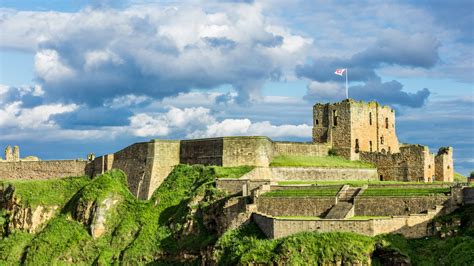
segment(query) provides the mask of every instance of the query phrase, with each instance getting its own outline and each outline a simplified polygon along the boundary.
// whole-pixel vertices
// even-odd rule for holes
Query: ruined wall
[[[441,148],[440,148],[435,158],[435,173],[434,173],[436,181],[453,182],[454,178],[453,154],[453,148],[451,147],[443,147]]]
[[[450,197],[437,195],[438,196],[414,197],[366,197],[362,196],[355,199],[355,215],[360,216],[383,216],[402,215],[415,214],[425,212],[434,208],[438,205],[448,204]]]
[[[358,159],[358,152],[363,151],[368,152],[375,151],[395,153],[399,151],[399,146],[395,126],[395,114],[394,110],[387,106],[382,106],[375,102],[360,102],[348,99],[341,102],[332,104],[316,104],[313,108],[313,141],[319,143],[329,142],[338,153],[348,159],[354,160]]]
[[[280,155],[294,155],[317,156],[327,156],[330,148],[330,145],[326,143],[314,143],[292,142],[273,142],[275,156]]]
[[[351,128],[351,122],[350,105],[349,101],[346,100],[341,102],[332,104],[316,104],[313,108],[313,141],[317,143],[323,143],[327,142],[331,143],[333,148],[342,156],[349,159],[351,158],[351,149],[352,145],[350,136]]]
[[[274,216],[322,216],[332,208],[335,204],[335,197],[271,197],[259,196],[256,201],[258,212]]]
[[[70,160],[52,160],[50,161],[30,161],[8,162],[4,162],[0,163],[0,179],[44,179],[59,178],[73,176],[83,176],[87,174],[85,170],[87,162],[86,161]]]

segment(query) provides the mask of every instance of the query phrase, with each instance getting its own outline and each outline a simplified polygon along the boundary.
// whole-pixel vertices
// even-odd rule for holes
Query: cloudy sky
[[[344,99],[344,79],[334,74],[335,68],[349,68],[349,97],[361,100],[376,100],[394,107],[397,112],[397,131],[401,142],[427,144],[435,153],[441,145],[454,146],[456,170],[465,174],[474,169],[474,133],[473,1],[414,0],[410,1],[278,1],[166,1],[0,0],[0,146],[20,145],[22,156],[36,155],[43,159],[78,158],[94,151],[98,155],[115,151],[135,142],[154,138],[175,139],[235,135],[265,135],[275,139],[306,141],[311,140],[312,106],[315,102],[332,102]]]

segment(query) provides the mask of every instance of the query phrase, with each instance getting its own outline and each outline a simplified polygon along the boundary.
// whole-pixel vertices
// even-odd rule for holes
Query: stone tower
[[[8,145],[5,150],[5,161],[13,161],[13,156],[12,149],[10,145]]]
[[[313,141],[319,143],[331,143],[333,148],[342,156],[348,159],[355,160],[359,159],[359,152],[363,151],[370,152],[395,153],[399,152],[399,145],[395,127],[395,114],[394,110],[387,106],[382,106],[376,102],[360,102],[350,99],[344,101],[332,104],[315,104],[313,108]]]
[[[17,162],[20,161],[20,153],[19,146],[15,145],[13,148],[13,152],[12,157],[13,161]]]
[[[453,154],[453,148],[451,147],[441,147],[435,157],[435,177],[436,181],[452,182],[454,181],[454,177]]]

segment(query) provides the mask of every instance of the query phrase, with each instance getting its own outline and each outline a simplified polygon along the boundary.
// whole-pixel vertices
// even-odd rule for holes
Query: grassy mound
[[[248,166],[230,167],[212,166],[213,169],[217,178],[239,178],[250,171],[255,168],[252,166]]]
[[[376,168],[372,164],[359,161],[351,161],[338,156],[328,156],[324,157],[308,156],[276,156],[271,163],[270,166],[281,167],[285,166],[292,167],[315,167],[338,168]]]
[[[301,233],[275,240],[267,240],[255,224],[251,223],[236,230],[230,231],[223,235],[216,244],[214,252],[215,258],[220,265],[227,265],[268,264],[305,265],[319,265],[323,263],[329,263],[339,260],[345,262],[367,262],[370,258],[371,254],[375,247],[375,240],[372,238],[351,233]]]
[[[454,172],[454,178],[453,176],[454,182],[465,183],[467,182],[467,177],[457,172]]]

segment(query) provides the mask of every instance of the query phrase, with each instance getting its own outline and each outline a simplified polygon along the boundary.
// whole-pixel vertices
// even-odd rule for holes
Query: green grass
[[[270,197],[332,197],[336,196],[336,195],[340,189],[340,187],[331,187],[329,188],[324,188],[302,189],[280,190],[276,190],[265,193],[261,196]]]
[[[277,185],[318,185],[322,186],[333,185],[349,185],[353,186],[374,185],[424,185],[428,186],[439,185],[452,185],[452,183],[442,182],[433,182],[429,183],[425,182],[415,182],[393,181],[389,181],[367,180],[354,180],[332,181],[304,181],[294,180],[292,181],[279,181]]]
[[[214,170],[216,178],[239,178],[250,171],[255,168],[252,166],[247,166],[231,167],[227,167],[213,166],[212,169]]]
[[[375,168],[375,166],[371,164],[358,161],[350,161],[338,156],[328,156],[324,157],[308,156],[276,156],[273,160],[270,165],[271,166],[280,167],[278,166],[301,167],[316,167],[339,168]]]
[[[453,176],[454,182],[465,183],[467,182],[467,177],[457,172],[454,172],[454,178]]]
[[[22,205],[26,205],[31,207],[35,207],[39,205],[48,206],[54,205],[62,207],[73,195],[88,183],[90,182],[90,178],[84,176],[82,177],[71,177],[59,179],[43,180],[10,180],[0,181],[0,186],[4,187],[11,186],[14,188],[14,195],[17,200],[19,200]]]
[[[430,187],[424,188],[384,188],[373,188],[369,187],[362,193],[362,197],[367,197],[390,196],[398,197],[417,196],[427,196],[439,194],[437,195],[443,195],[450,192],[450,188],[428,188]]]
[[[345,219],[348,220],[363,220],[378,219],[382,219],[391,218],[391,216],[354,216],[350,218]]]
[[[231,231],[226,232],[218,241],[215,246],[214,253],[214,257],[217,261],[219,265],[247,265],[251,264],[282,265],[320,265],[324,263],[333,263],[336,258],[346,263],[359,261],[360,262],[367,262],[370,258],[370,256],[375,247],[375,240],[372,238],[351,233],[334,232],[332,233],[322,233],[310,232],[300,233],[283,238],[271,240],[266,239],[259,229],[255,224],[251,223],[250,224]]]

